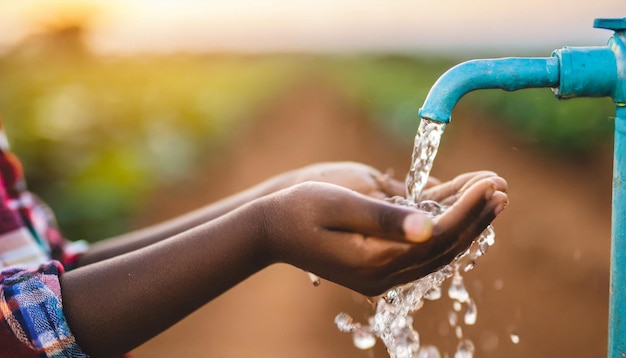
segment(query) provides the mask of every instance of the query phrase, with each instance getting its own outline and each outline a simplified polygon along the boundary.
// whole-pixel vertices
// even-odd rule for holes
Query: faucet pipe
[[[556,97],[560,98],[583,97],[611,97],[618,103],[626,103],[626,89],[623,80],[626,76],[626,68],[616,60],[616,56],[625,56],[619,52],[624,46],[624,41],[616,36],[609,41],[609,46],[591,47],[566,47],[552,52],[552,57],[544,58],[510,58],[471,60],[452,67],[439,78],[430,90],[422,107],[419,111],[419,117],[439,122],[448,123],[455,105],[466,94],[477,89],[502,89],[506,91],[513,91],[526,88],[552,88]]]
[[[559,60],[553,56],[546,58],[508,58],[473,60],[462,63],[451,68],[438,79],[429,92],[423,105],[419,112],[420,117],[447,124],[450,120],[453,109],[462,96],[472,91],[480,89],[502,89],[508,91],[513,91],[525,88],[554,87],[559,84]]]

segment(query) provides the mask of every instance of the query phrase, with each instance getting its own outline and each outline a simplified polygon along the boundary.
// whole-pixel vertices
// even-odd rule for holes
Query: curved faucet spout
[[[453,109],[462,96],[477,89],[492,89],[497,88],[510,91],[526,88],[557,87],[559,83],[559,60],[553,56],[546,58],[509,58],[474,60],[462,63],[450,69],[440,77],[431,89],[422,107],[419,111],[419,116],[435,121],[449,123]]]

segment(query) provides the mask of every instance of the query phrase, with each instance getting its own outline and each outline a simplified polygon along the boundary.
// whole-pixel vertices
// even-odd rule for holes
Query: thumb
[[[405,216],[402,225],[405,237],[409,241],[419,243],[427,241],[432,235],[433,228],[433,224],[429,217],[424,214],[417,212]]]
[[[419,243],[427,240],[432,236],[433,226],[432,220],[425,214],[408,207],[392,204],[351,192],[351,198],[342,198],[342,215],[334,215],[328,228],[334,230],[355,232],[367,236],[390,240]]]

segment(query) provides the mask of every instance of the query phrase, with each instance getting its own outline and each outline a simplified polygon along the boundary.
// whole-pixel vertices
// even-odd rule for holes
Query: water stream
[[[458,341],[454,358],[472,358],[475,350],[473,342],[463,335],[463,327],[473,325],[477,318],[477,306],[465,287],[462,274],[472,269],[479,257],[486,253],[489,246],[493,245],[495,236],[490,225],[473,243],[468,250],[458,256],[449,264],[418,280],[392,289],[375,301],[375,314],[371,316],[366,324],[357,323],[347,314],[341,313],[336,316],[335,323],[340,331],[352,333],[355,346],[362,349],[368,349],[375,345],[377,337],[382,340],[392,358],[438,358],[442,356],[438,348],[432,345],[421,345],[419,333],[414,329],[412,314],[423,306],[425,301],[433,301],[442,298],[443,282],[451,278],[447,294],[452,301],[452,306],[447,319]],[[396,197],[390,200],[396,203],[414,207],[434,217],[442,214],[446,208],[438,203],[430,200],[421,200],[421,194],[426,184],[445,128],[444,124],[422,119],[416,135],[411,167],[406,181],[407,198]]]

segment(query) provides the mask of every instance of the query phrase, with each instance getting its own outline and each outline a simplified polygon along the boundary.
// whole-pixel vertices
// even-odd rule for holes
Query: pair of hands
[[[470,245],[472,241],[507,204],[506,182],[491,172],[468,173],[443,184],[432,180],[422,196],[450,206],[444,214],[432,220],[412,208],[385,202],[382,198],[404,194],[404,184],[388,177],[370,167],[355,163],[328,163],[315,165],[281,175],[223,201],[169,222],[116,238],[90,250],[91,260],[84,260],[84,265],[61,276],[60,281],[63,292],[63,311],[81,348],[93,355],[110,356],[131,350],[164,330],[235,285],[274,262],[283,262],[291,264],[369,296],[375,296],[394,286],[415,280],[446,264]]]
[[[289,263],[369,296],[375,296],[394,286],[412,281],[429,274],[449,262],[460,253],[467,249],[472,242],[508,204],[506,181],[492,172],[484,171],[463,174],[446,183],[431,179],[423,192],[422,199],[433,200],[449,207],[444,214],[433,220],[411,208],[392,204],[381,199],[406,194],[404,184],[366,165],[348,162],[316,164],[287,174],[293,185],[264,198],[264,241],[269,242],[272,261]]]

